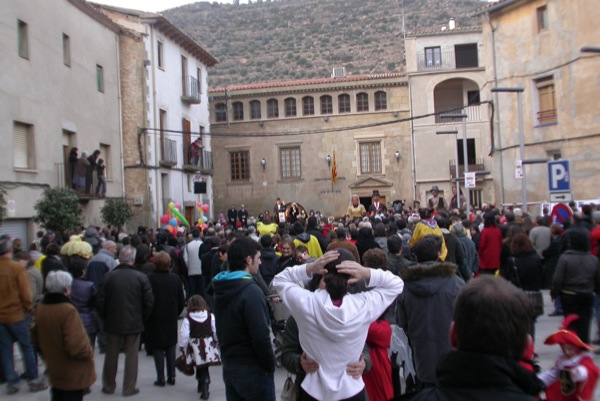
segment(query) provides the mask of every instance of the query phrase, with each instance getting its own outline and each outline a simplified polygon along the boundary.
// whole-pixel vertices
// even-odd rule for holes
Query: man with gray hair
[[[6,391],[9,396],[19,391],[19,377],[14,368],[13,344],[16,340],[20,344],[23,359],[26,369],[25,377],[29,380],[29,387],[31,392],[46,390],[47,385],[40,380],[33,348],[30,341],[29,322],[29,314],[32,308],[32,294],[26,270],[18,262],[13,261],[12,242],[9,238],[1,238],[0,243],[0,295],[0,343],[0,364],[7,382]]]
[[[120,264],[113,270],[107,273],[100,288],[96,306],[99,314],[104,320],[107,339],[107,345],[102,377],[102,392],[106,394],[114,394],[116,387],[116,379],[120,341],[124,341],[125,363],[122,392],[124,396],[131,396],[140,392],[136,387],[138,367],[138,354],[140,339],[140,335],[144,330],[144,322],[149,316],[153,308],[154,298],[149,280],[147,276],[133,267],[137,250],[129,245],[122,248],[120,255]]]

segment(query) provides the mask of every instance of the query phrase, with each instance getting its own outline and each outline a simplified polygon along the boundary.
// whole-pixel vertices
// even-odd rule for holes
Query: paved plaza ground
[[[124,355],[120,354],[119,367],[117,378],[117,389],[114,395],[106,395],[101,392],[101,375],[104,357],[96,352],[96,369],[98,378],[92,389],[92,393],[84,397],[84,401],[104,401],[125,399],[130,400],[156,401],[171,400],[198,400],[200,395],[196,393],[196,382],[194,378],[184,376],[178,372],[175,386],[168,386],[161,388],[154,386],[155,374],[153,358],[140,351],[138,385],[141,393],[132,397],[121,397]],[[552,317],[546,316],[553,310],[550,300],[548,291],[544,291],[545,299],[545,315],[539,318],[536,327],[536,350],[539,356],[539,362],[543,369],[550,368],[560,352],[559,346],[547,346],[543,344],[544,339],[560,325],[562,317]],[[4,385],[0,390],[0,399],[18,401],[49,401],[49,392],[29,393],[25,385],[21,382],[21,391],[13,396],[6,396]],[[210,367],[212,381],[210,392],[210,400],[217,401],[225,401],[225,392],[220,367]],[[285,368],[281,367],[276,370],[275,377],[275,382],[278,399],[287,376]],[[595,362],[600,366],[600,356],[594,356]],[[600,400],[600,387],[596,393],[596,399]],[[595,336],[596,325],[594,320],[592,332]],[[22,366],[19,362],[17,366]]]

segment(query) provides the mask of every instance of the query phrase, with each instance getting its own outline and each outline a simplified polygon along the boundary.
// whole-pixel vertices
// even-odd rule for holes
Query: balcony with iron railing
[[[159,164],[164,167],[174,167],[177,163],[177,142],[173,140],[167,139],[162,139],[160,145],[161,147],[160,152],[161,156]]]
[[[185,156],[185,162],[182,169],[192,172],[199,172],[202,174],[212,175],[213,169],[212,152],[207,150],[200,149],[195,155],[190,145],[189,150],[184,148]]]
[[[468,172],[477,172],[484,171],[484,162],[482,158],[477,158],[468,160]],[[456,160],[449,160],[449,170],[451,179],[456,180]],[[464,164],[459,163],[458,170],[459,177],[463,178],[465,169],[464,168]]]
[[[92,199],[97,199],[104,198],[106,194],[102,195],[100,190],[96,195],[97,183],[98,183],[96,173],[94,171],[91,176],[92,181],[88,184],[86,180],[91,177],[80,177],[73,174],[69,165],[64,163],[55,163],[56,177],[57,178],[56,185],[57,188],[70,188],[76,193],[80,201],[84,203]]]
[[[444,123],[451,123],[462,122],[462,118],[440,118],[445,114],[463,114],[463,113],[467,115],[467,122],[479,122],[483,121],[481,113],[481,105],[477,104],[475,105],[465,106],[457,104],[457,105],[436,106],[435,109],[436,116],[435,117],[435,124]]]
[[[184,77],[183,88],[183,93],[181,97],[182,101],[189,104],[200,104],[200,83],[195,77],[191,76]]]
[[[449,51],[445,52],[423,52],[417,54],[417,72],[441,71],[454,70],[469,68],[475,68],[479,67],[478,62],[478,56],[477,51]]]

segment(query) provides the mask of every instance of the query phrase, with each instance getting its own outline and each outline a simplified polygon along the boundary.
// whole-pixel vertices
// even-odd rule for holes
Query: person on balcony
[[[82,151],[81,155],[77,161],[75,169],[74,179],[75,189],[79,194],[85,193],[86,183],[86,176],[87,170],[89,166],[89,162],[87,158],[87,152]]]
[[[85,194],[91,194],[93,186],[93,174],[96,169],[97,165],[97,160],[101,153],[99,150],[95,150],[87,159],[89,163],[87,167],[85,178]]]
[[[203,147],[202,143],[202,139],[199,137],[191,144],[190,155],[190,160],[192,165],[198,166],[202,152]]]
[[[70,151],[68,156],[69,170],[69,175],[71,179],[71,186],[73,190],[76,190],[75,175],[75,170],[78,160],[78,149],[77,147],[73,147]]]
[[[106,195],[106,186],[105,169],[106,167],[102,158],[97,161],[96,171],[97,177],[97,183],[95,191],[96,196],[100,196],[105,197]]]

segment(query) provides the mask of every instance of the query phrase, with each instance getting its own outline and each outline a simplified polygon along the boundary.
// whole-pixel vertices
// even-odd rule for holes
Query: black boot
[[[210,393],[209,392],[209,383],[207,380],[200,383],[200,387],[201,391],[200,399],[204,400],[208,400],[209,398]]]

